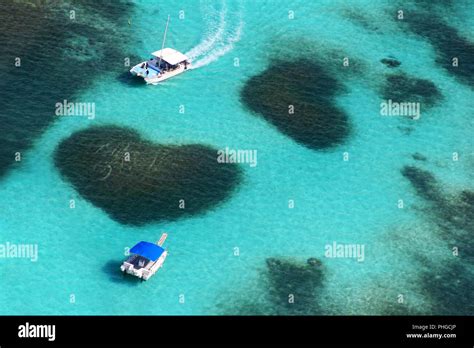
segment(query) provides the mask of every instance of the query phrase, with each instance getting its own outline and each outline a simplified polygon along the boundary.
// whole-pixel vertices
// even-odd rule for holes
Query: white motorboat
[[[144,241],[138,243],[130,249],[130,256],[123,263],[120,268],[122,272],[130,274],[142,279],[147,280],[158,271],[158,269],[162,267],[167,255],[167,251],[162,246],[167,237],[167,233],[163,233],[160,239],[156,244]]]
[[[147,84],[151,84],[155,85],[165,80],[187,71],[190,68],[191,64],[187,56],[177,50],[170,48],[164,48],[169,22],[169,15],[163,40],[162,49],[159,50],[152,53],[152,57],[148,61],[144,61],[132,67],[130,71],[132,74],[143,78]]]

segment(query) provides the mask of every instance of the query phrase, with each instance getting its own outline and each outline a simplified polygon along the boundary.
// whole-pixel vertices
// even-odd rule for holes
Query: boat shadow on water
[[[144,83],[143,79],[137,76],[135,76],[131,74],[127,71],[125,71],[117,76],[117,80],[123,84],[124,84],[131,87],[142,87],[146,86],[146,83]]]
[[[142,280],[138,278],[131,276],[127,275],[120,271],[120,267],[122,263],[121,261],[111,260],[106,262],[104,266],[102,267],[102,271],[106,274],[111,282],[123,284],[129,286],[136,286],[141,284]]]

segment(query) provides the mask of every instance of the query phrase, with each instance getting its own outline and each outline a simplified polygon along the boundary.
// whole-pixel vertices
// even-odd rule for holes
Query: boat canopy
[[[152,261],[155,261],[163,254],[164,250],[162,247],[152,243],[144,241],[138,242],[135,246],[130,249],[130,253],[136,254],[144,257]]]
[[[161,58],[160,57],[165,61],[171,65],[177,65],[177,64],[182,62],[188,60],[188,57],[181,53],[173,49],[169,48],[165,48],[154,52],[151,54],[157,58]]]

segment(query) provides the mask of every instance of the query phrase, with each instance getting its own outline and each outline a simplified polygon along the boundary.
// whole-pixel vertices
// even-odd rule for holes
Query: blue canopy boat
[[[148,280],[153,275],[154,275],[163,264],[167,256],[167,251],[162,246],[167,237],[167,233],[163,233],[160,239],[156,244],[144,241],[141,241],[130,249],[130,256],[123,263],[120,268],[121,268],[122,272],[134,275],[144,280]]]

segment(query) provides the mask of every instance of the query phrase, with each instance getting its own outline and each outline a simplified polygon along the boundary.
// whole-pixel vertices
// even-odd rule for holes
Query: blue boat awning
[[[163,254],[164,250],[163,248],[155,244],[149,242],[143,241],[140,242],[130,249],[130,253],[136,254],[144,257],[152,261],[155,261]]]

